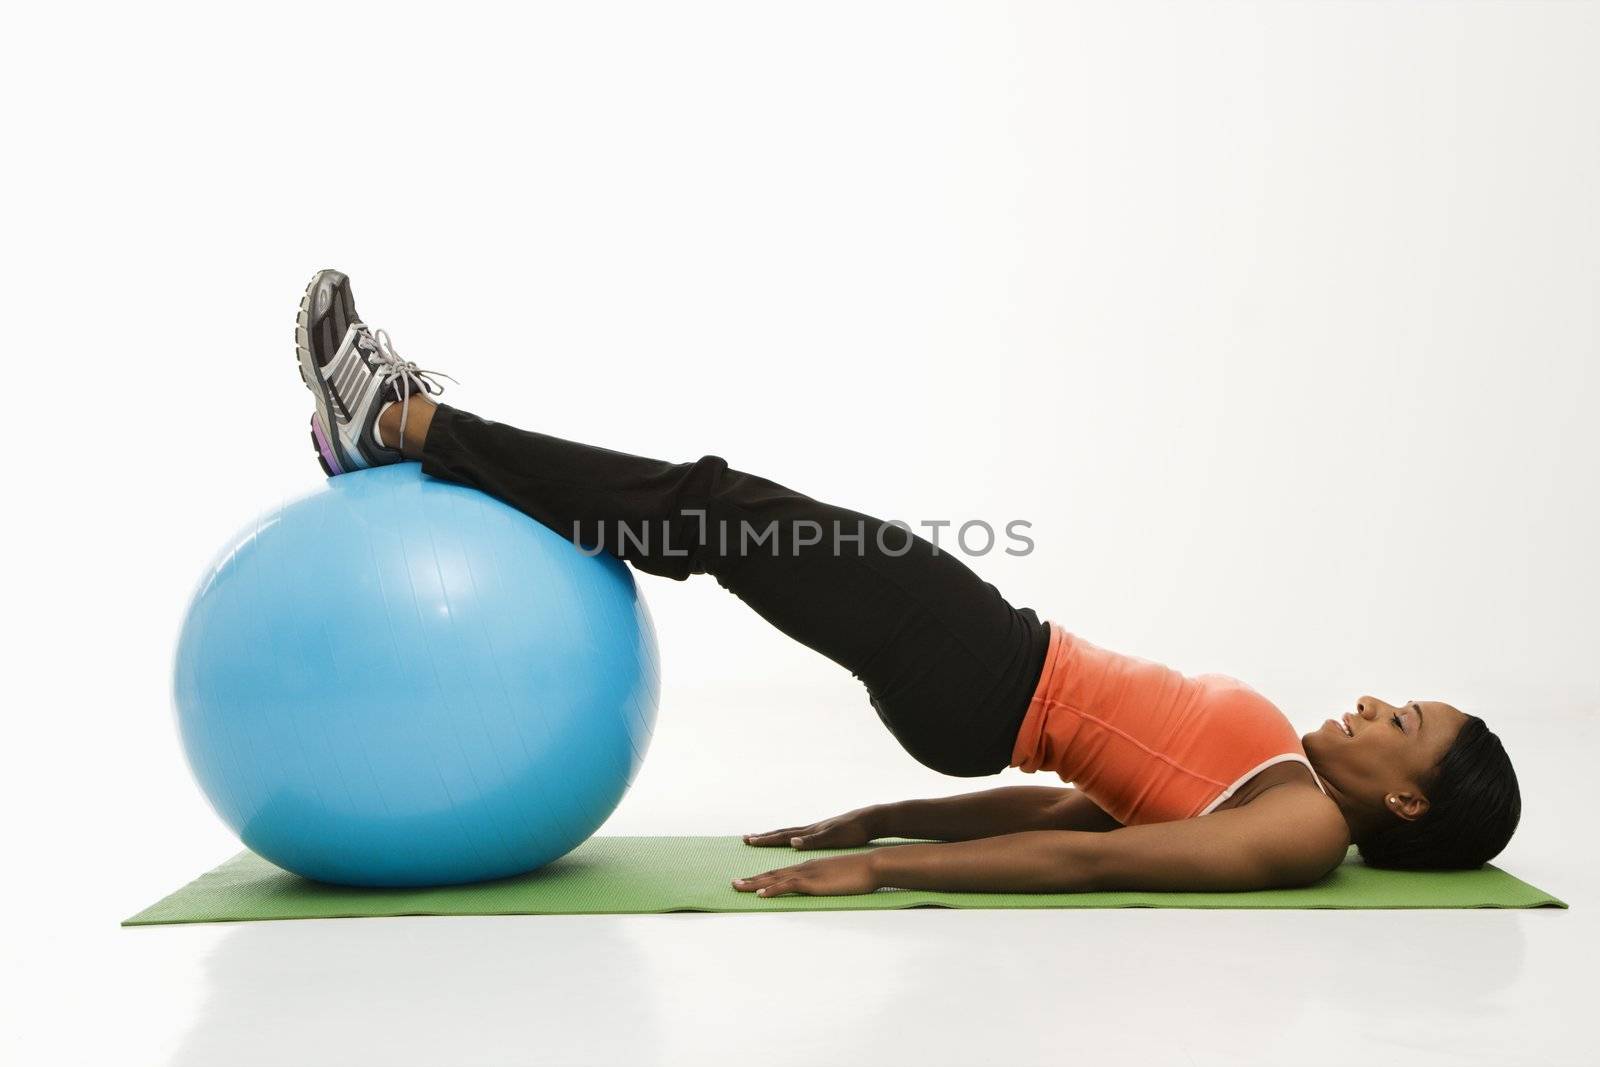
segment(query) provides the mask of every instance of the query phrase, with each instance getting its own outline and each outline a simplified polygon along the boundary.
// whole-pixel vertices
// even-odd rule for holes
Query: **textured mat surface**
[[[887,890],[859,896],[762,898],[733,891],[729,880],[833,852],[751,848],[736,837],[595,837],[559,861],[530,875],[475,885],[419,890],[368,890],[322,885],[287,873],[249,852],[242,853],[128,920],[123,925],[361,916],[658,913],[674,911],[747,912],[895,909],[920,906],[1003,909],[1156,907],[1204,909],[1509,908],[1565,906],[1560,900],[1492,866],[1471,872],[1407,873],[1369,869],[1353,856],[1322,882],[1308,888],[1240,893],[1186,893],[982,894]]]

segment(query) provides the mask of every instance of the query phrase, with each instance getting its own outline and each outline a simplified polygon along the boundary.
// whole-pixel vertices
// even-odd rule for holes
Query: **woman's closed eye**
[[[1391,714],[1390,721],[1403,733],[1407,732],[1405,721],[1399,714]],[[1409,710],[1414,711],[1420,722],[1421,711],[1420,706],[1414,703],[1409,706]]]

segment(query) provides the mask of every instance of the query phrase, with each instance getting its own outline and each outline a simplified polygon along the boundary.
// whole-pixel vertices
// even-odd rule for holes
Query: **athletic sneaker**
[[[370,330],[357,315],[348,277],[337,270],[320,270],[310,282],[300,305],[295,336],[300,374],[316,401],[311,423],[312,442],[322,468],[329,476],[403,461],[399,449],[385,446],[380,440],[376,428],[379,415],[389,403],[400,402],[403,426],[410,395],[438,395],[444,388],[433,378],[450,376],[422,370],[397,355],[385,330]]]

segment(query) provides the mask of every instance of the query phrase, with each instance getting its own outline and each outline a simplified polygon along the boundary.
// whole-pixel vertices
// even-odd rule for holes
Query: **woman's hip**
[[[942,774],[960,777],[980,777],[999,773],[1010,765],[1017,734],[1037,684],[1048,647],[1048,627],[1031,609],[1006,607],[1010,619],[975,641],[973,632],[926,615],[908,622],[859,675],[868,687],[870,700],[880,719],[913,758]]]

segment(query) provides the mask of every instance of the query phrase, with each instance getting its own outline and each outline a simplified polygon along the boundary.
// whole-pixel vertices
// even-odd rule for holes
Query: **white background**
[[[10,433],[3,807],[8,867],[0,1053],[19,1063],[1005,1062],[1327,1062],[1404,1053],[1410,1062],[1578,1062],[1595,903],[1588,783],[1596,752],[1597,298],[1600,275],[1600,12],[1593,4],[757,4],[321,5],[34,5],[10,15],[0,50],[6,152],[3,257]],[[187,776],[168,707],[170,652],[187,596],[212,552],[256,511],[319,485],[290,341],[305,279],[324,265],[350,272],[361,311],[411,358],[459,377],[449,401],[532,428],[676,460],[709,452],[818,496],[892,518],[1033,522],[1034,555],[974,562],[1014,600],[1109,648],[1249,680],[1307,730],[1362,695],[1444,700],[1491,720],[1521,768],[1526,822],[1503,864],[1575,903],[1571,913],[1214,914],[1190,912],[364,921],[122,931],[113,924],[235,849]],[[665,684],[656,746],[608,832],[730,833],[818,817],[862,803],[973,787],[923,770],[897,749],[848,675],[761,625],[713,583],[643,579],[662,639]]]

